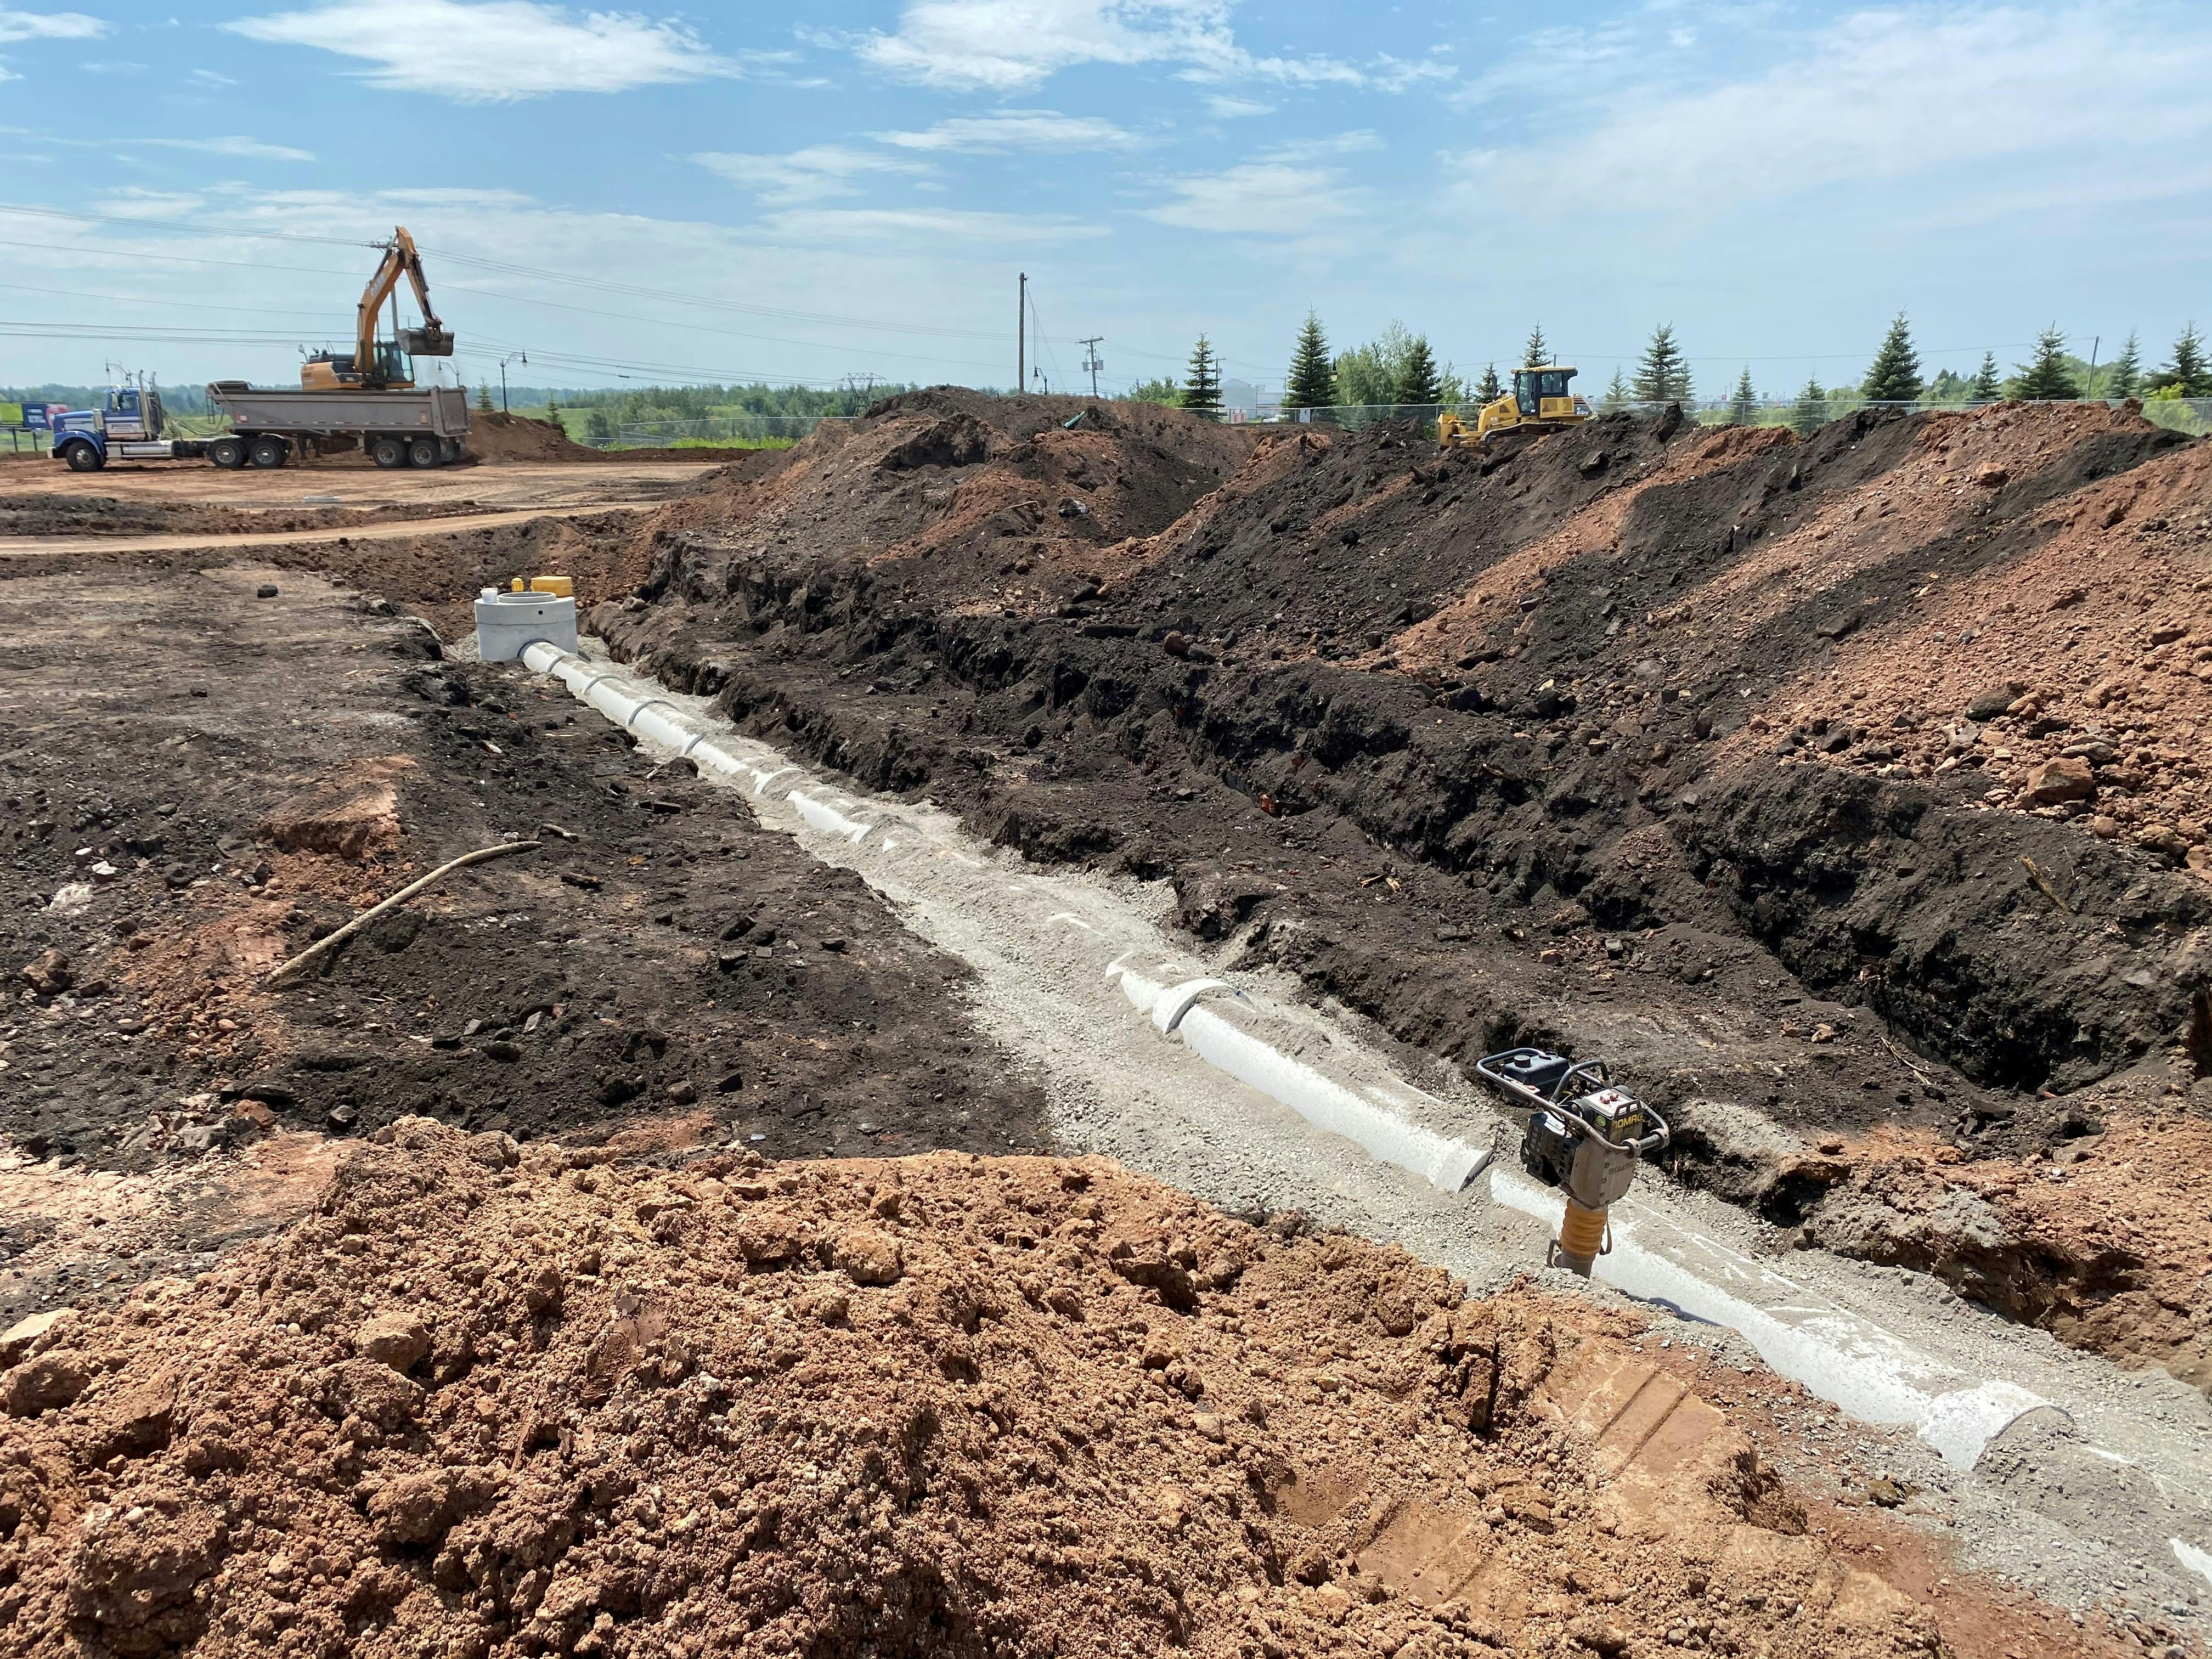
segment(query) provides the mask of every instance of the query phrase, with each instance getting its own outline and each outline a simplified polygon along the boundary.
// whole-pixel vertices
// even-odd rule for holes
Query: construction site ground
[[[2199,447],[2033,430],[1994,460],[1957,437],[1964,501],[2029,447],[2068,474],[2021,509],[2124,557],[2084,598],[2032,612],[2130,652],[2076,689],[2017,600],[1960,599],[2007,665],[1869,645],[1884,625],[1808,597],[1805,662],[1642,665],[1638,629],[1729,635],[1590,576],[1662,504],[1686,524],[1661,582],[1686,608],[1778,538],[1742,502],[1821,488],[1775,439],[1592,429],[1524,456],[1443,460],[1390,433],[1259,438],[1149,411],[931,393],[779,459],[651,472],[673,495],[657,510],[268,545],[214,512],[286,512],[269,475],[198,472],[102,534],[63,505],[46,548],[3,565],[8,1014],[0,1030],[0,1324],[40,1315],[0,1358],[0,1613],[38,1651],[1387,1653],[1527,1651],[2031,1655],[2196,1650],[2204,1585],[2130,1531],[2165,1504],[2155,1443],[2201,1460],[2202,1395],[2110,1385],[2147,1473],[2099,1472],[2049,1413],[2021,1419],[1968,1475],[1776,1378],[1737,1336],[1540,1275],[1540,1231],[1477,1218],[1449,1279],[1317,1186],[1233,1217],[1097,1158],[1063,1094],[980,1014],[975,975],[849,872],[761,827],[729,791],[654,758],[538,676],[463,660],[468,598],[484,582],[561,570],[621,653],[858,783],[935,800],[1011,858],[1149,893],[1207,961],[1276,975],[1397,1051],[1452,1068],[1514,1038],[1603,1052],[1685,1125],[1672,1172],[1778,1261],[1832,1253],[1894,1274],[1896,1307],[1931,1308],[1927,1274],[2108,1364],[2206,1381],[2208,1099],[2198,707],[2206,514]],[[541,847],[462,872],[281,992],[267,969],[417,873],[517,835]],[[599,464],[419,475],[453,508],[585,505]],[[2008,810],[2077,704],[2104,710],[2091,812]],[[1873,528],[1897,515],[1924,437],[1823,434]],[[1864,975],[1919,907],[1941,914],[1943,992]],[[1916,770],[1915,729],[2000,674],[2023,686]],[[1424,528],[1488,486],[1479,561]],[[1883,883],[1878,929],[1833,892],[1839,859]],[[2075,493],[2158,467],[2130,514]],[[122,471],[35,492],[109,492]],[[1458,831],[1486,788],[1498,819]]]

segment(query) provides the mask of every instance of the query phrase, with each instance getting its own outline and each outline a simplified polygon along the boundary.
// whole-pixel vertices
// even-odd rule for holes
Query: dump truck
[[[169,437],[159,387],[148,378],[106,389],[99,409],[66,411],[53,420],[52,454],[76,471],[97,471],[112,460],[204,459],[221,468],[277,468],[302,455],[333,453],[361,447],[381,467],[434,467],[461,459],[469,424],[466,392],[460,388],[297,390],[255,388],[242,381],[216,381],[206,387],[210,407],[229,419],[233,431],[205,439]]]
[[[430,467],[459,460],[469,424],[465,392],[459,388],[416,386],[413,358],[453,356],[456,340],[435,314],[418,251],[405,227],[397,227],[356,305],[352,351],[323,350],[302,362],[299,389],[263,389],[239,380],[216,381],[207,387],[210,406],[230,419],[232,432],[206,439],[168,438],[159,389],[148,374],[106,390],[100,409],[65,412],[54,422],[52,454],[77,471],[98,471],[110,460],[204,459],[221,467],[278,467],[297,456],[362,448],[381,467]],[[420,327],[403,327],[398,321],[398,288],[403,277],[410,283],[424,319]],[[379,318],[387,300],[392,306],[391,338],[378,338]]]

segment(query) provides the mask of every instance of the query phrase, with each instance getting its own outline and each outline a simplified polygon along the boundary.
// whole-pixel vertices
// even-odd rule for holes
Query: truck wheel
[[[437,465],[441,458],[441,447],[437,441],[428,437],[419,436],[413,439],[409,447],[408,458],[412,465],[418,468],[427,468]]]
[[[394,436],[382,434],[369,441],[369,452],[375,465],[381,468],[395,468],[405,465],[407,459],[407,448],[403,441]]]
[[[61,452],[62,458],[72,470],[82,472],[99,470],[104,465],[104,459],[94,444],[80,439],[64,445]]]
[[[252,440],[249,451],[251,463],[255,468],[271,469],[283,466],[288,457],[289,447],[283,439],[270,435],[261,435]]]
[[[234,470],[244,466],[246,459],[246,448],[244,441],[234,436],[219,438],[210,444],[208,453],[209,459],[215,466],[228,470]]]
[[[442,441],[441,447],[441,465],[456,465],[463,457],[463,446],[459,439],[448,438]]]

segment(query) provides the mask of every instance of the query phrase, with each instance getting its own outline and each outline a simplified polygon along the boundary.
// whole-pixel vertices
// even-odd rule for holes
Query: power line
[[[655,327],[672,328],[825,351],[839,349],[829,343],[641,316],[635,313],[576,306],[538,297],[463,287],[461,294]],[[85,293],[78,289],[58,290],[10,283],[5,286],[11,291],[138,304],[155,304],[219,312],[240,312],[251,314],[329,318],[324,312],[271,313],[264,308],[222,307],[198,301]],[[168,255],[148,257],[245,268],[343,276],[358,276],[353,273],[200,258],[191,256]],[[994,365],[970,360],[953,360],[878,349],[878,355],[901,360],[959,368],[988,368]],[[79,252],[82,249],[58,245],[29,244],[0,241],[0,246],[46,247],[62,252]]]
[[[807,312],[662,289],[559,271],[424,245],[420,251],[458,265],[701,307],[809,323],[957,338],[995,339],[997,335],[981,331]],[[252,239],[337,246],[380,247],[380,242],[151,218],[125,217],[0,204],[2,212],[122,227],[133,230],[162,229],[198,235],[231,235]]]

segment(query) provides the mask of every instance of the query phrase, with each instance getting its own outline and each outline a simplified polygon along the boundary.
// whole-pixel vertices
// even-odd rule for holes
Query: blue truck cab
[[[111,459],[164,459],[198,458],[205,445],[167,440],[163,435],[166,419],[159,388],[151,385],[124,385],[106,389],[98,409],[64,411],[52,420],[52,454],[77,471],[96,471]]]

